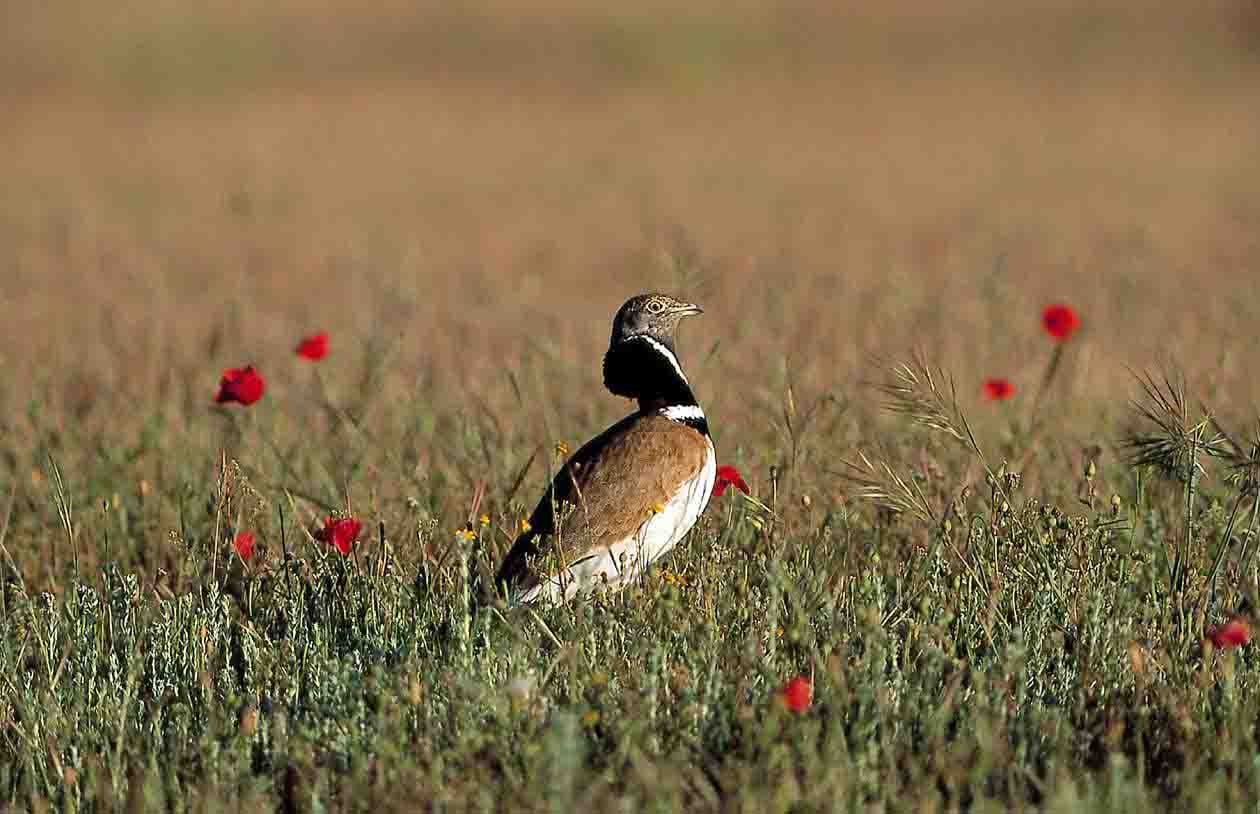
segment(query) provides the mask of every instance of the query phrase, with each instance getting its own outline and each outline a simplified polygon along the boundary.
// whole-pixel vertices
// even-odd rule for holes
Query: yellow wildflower
[[[529,522],[527,518],[522,518],[520,525],[521,532],[524,533],[531,531],[532,527]]]
[[[484,527],[490,525],[490,518],[488,514],[482,514],[479,519],[480,525]]]
[[[456,540],[463,543],[470,543],[475,537],[474,532],[469,528],[460,528],[456,533]]]

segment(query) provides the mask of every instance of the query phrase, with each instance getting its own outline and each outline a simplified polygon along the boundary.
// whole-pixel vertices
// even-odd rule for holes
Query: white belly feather
[[[705,508],[712,494],[716,473],[716,458],[713,444],[709,439],[706,460],[699,473],[680,487],[660,511],[647,519],[634,535],[613,544],[603,551],[588,557],[523,593],[519,600],[530,603],[541,597],[562,601],[605,584],[612,590],[617,590],[641,577],[649,565],[671,550],[692,528]]]

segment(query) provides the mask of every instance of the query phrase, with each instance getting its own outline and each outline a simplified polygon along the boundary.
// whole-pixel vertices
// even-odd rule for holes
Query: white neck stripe
[[[644,339],[658,351],[666,357],[681,380],[689,386],[689,381],[683,372],[676,356],[671,350],[662,343],[653,337],[644,334],[640,334],[633,338]]]
[[[673,421],[702,420],[706,418],[704,413],[699,405],[670,405],[659,410],[659,414]]]

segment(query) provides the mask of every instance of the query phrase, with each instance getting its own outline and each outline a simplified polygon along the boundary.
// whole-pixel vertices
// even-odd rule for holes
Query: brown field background
[[[1211,404],[1246,417],[1257,401],[1260,364],[1260,17],[1251,3],[827,3],[705,2],[598,5],[562,0],[350,4],[336,0],[134,1],[118,3],[4,3],[0,21],[0,311],[4,316],[1,393],[6,470],[25,486],[50,430],[66,434],[62,468],[85,466],[101,445],[134,443],[155,413],[191,447],[164,439],[121,468],[131,480],[186,466],[210,473],[229,424],[210,404],[221,368],[256,361],[268,379],[266,424],[277,438],[318,448],[337,422],[305,409],[315,373],[291,355],[300,334],[328,329],[334,350],[317,372],[332,402],[373,404],[359,415],[364,427],[424,425],[380,441],[411,470],[473,462],[506,483],[534,444],[578,440],[625,409],[598,386],[610,315],[628,294],[659,287],[699,300],[708,313],[683,328],[681,350],[724,453],[758,473],[782,456],[781,406],[788,380],[801,406],[825,394],[864,403],[872,356],[902,357],[918,345],[954,373],[973,422],[1026,410],[1051,348],[1037,325],[1040,307],[1052,299],[1074,303],[1085,321],[1051,405],[1062,444],[1076,447],[1115,434],[1106,421],[1135,389],[1126,371],[1176,359]],[[503,430],[503,447],[463,457],[444,443],[481,418]],[[1021,399],[1002,409],[979,400],[979,381],[990,374],[1015,380]],[[872,440],[859,421],[840,446]]]

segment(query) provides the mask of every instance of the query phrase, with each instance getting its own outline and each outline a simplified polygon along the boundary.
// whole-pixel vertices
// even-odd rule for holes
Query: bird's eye
[[[661,314],[665,309],[665,302],[658,300],[653,300],[647,304],[647,310],[652,314]]]

